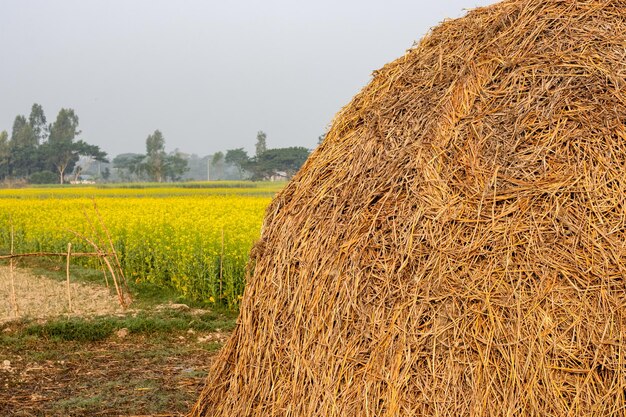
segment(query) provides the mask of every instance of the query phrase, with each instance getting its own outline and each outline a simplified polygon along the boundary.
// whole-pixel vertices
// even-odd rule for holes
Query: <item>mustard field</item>
[[[264,212],[272,197],[284,184],[280,183],[215,182],[209,183],[186,183],[180,186],[160,186],[148,184],[135,184],[118,187],[84,187],[32,188],[0,190],[0,252],[9,253],[12,228],[15,253],[46,252],[66,252],[68,242],[72,242],[73,252],[94,250],[82,236],[103,246],[106,241],[106,233],[99,225],[99,217],[109,231],[127,279],[138,283],[147,282],[174,288],[184,296],[233,306],[237,304],[245,284],[245,268],[251,246],[259,237]],[[97,262],[78,258],[76,262]]]

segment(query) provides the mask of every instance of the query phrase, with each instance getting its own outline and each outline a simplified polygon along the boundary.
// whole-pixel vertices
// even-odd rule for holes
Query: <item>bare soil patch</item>
[[[115,295],[108,289],[103,286],[86,283],[70,282],[70,292],[72,307],[70,312],[66,283],[43,276],[32,274],[29,270],[21,269],[14,270],[13,279],[11,278],[8,267],[0,267],[0,323],[22,318],[35,318],[40,319],[71,315],[82,316],[112,314],[118,313],[122,311]],[[13,287],[15,294],[16,308],[13,299]]]
[[[113,337],[106,341],[87,343],[32,340],[23,347],[0,347],[0,415],[25,417],[42,416],[180,416],[188,412],[200,391],[215,353],[206,339],[222,340],[227,336],[196,333],[163,337],[143,336]]]

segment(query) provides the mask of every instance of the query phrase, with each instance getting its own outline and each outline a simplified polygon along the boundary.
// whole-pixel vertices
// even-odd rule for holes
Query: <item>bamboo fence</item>
[[[6,255],[0,255],[0,261],[8,260],[11,289],[10,298],[14,317],[19,317],[19,305],[15,287],[15,260],[27,258],[58,257],[65,258],[66,280],[68,312],[72,313],[72,298],[70,288],[70,280],[71,258],[99,258],[105,284],[109,288],[109,277],[113,283],[118,302],[124,310],[132,303],[132,298],[116,251],[109,231],[102,219],[94,202],[94,208],[97,218],[97,223],[104,234],[103,238],[96,230],[96,225],[85,212],[85,217],[91,225],[95,238],[90,238],[80,233],[70,230],[78,239],[87,243],[93,248],[94,252],[72,252],[72,243],[68,241],[67,252],[43,252],[15,253],[14,240],[14,228],[12,222],[10,228],[10,252]]]

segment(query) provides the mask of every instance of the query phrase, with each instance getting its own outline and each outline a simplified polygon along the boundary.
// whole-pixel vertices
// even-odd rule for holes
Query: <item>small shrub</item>
[[[29,180],[31,184],[55,184],[59,182],[59,176],[53,172],[49,171],[42,171],[31,174]]]

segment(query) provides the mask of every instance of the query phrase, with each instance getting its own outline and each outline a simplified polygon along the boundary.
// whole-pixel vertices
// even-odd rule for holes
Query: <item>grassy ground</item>
[[[134,287],[136,303],[124,314],[93,317],[59,317],[48,320],[30,320],[14,321],[0,325],[0,416],[129,416],[143,415],[178,416],[187,412],[198,395],[216,351],[221,347],[235,323],[236,313],[231,311],[210,309],[198,304],[186,303],[172,292],[151,287]],[[62,280],[62,274],[56,277],[53,264],[43,263],[32,265],[30,271]],[[72,279],[96,281],[97,272],[80,269]]]

